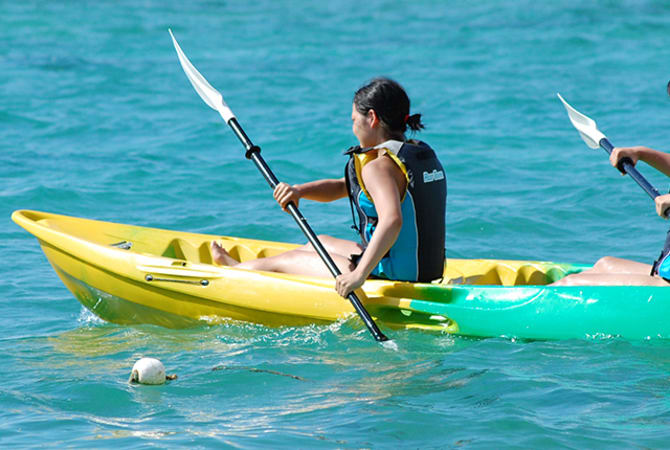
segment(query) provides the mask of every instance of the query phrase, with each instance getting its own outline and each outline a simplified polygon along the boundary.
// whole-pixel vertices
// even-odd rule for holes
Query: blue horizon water
[[[0,386],[0,446],[10,448],[56,447],[113,448],[163,447],[300,448],[597,448],[664,447],[670,436],[670,347],[666,341],[628,341],[616,338],[575,341],[518,341],[504,338],[473,339],[410,331],[389,331],[400,350],[381,350],[356,318],[328,325],[274,328],[239,322],[177,331],[150,326],[123,327],[102,322],[81,307],[53,272],[34,238],[11,222],[11,211],[24,208],[162,228],[292,242],[305,240],[290,218],[274,204],[269,189],[222,120],[197,97],[180,68],[166,29],[171,28],[194,64],[223,95],[280,180],[295,183],[343,174],[342,151],[354,143],[349,118],[353,91],[379,74],[395,78],[405,87],[428,128],[417,136],[437,149],[448,178],[447,252],[450,257],[548,260],[587,263],[607,254],[651,263],[660,250],[668,226],[639,187],[610,167],[604,150],[588,150],[570,124],[556,93],[594,119],[615,145],[645,145],[670,152],[664,126],[670,113],[668,94],[670,5],[657,1],[463,2],[288,2],[43,2],[2,2],[0,110],[0,248],[2,252]],[[351,239],[349,204],[342,200],[329,205],[301,202],[301,209],[316,232]],[[162,387],[131,386],[126,383],[133,363],[141,356],[157,356],[178,379]],[[667,178],[642,164],[639,168],[662,193],[668,187]]]

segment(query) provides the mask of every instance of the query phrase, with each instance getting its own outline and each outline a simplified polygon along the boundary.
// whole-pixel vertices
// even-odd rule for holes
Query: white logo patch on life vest
[[[433,170],[432,172],[428,172],[424,171],[423,174],[423,179],[424,183],[429,183],[435,181],[443,180],[444,178],[444,174],[442,170]]]

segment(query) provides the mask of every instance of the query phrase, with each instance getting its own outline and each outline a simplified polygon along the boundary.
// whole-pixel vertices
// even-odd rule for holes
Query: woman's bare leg
[[[221,265],[234,266],[238,268],[315,276],[327,277],[331,274],[320,257],[309,243],[299,248],[275,256],[240,262],[231,257],[229,253],[216,242],[212,242],[211,249],[214,262]],[[349,257],[353,254],[359,254],[364,250],[358,243],[325,235],[319,235],[319,240],[342,273],[347,273],[353,270]]]
[[[331,277],[330,272],[317,253],[315,252],[296,249],[272,257],[255,259],[237,264],[236,268],[294,274],[321,277]],[[348,258],[338,254],[330,253],[331,258],[342,273],[349,273],[354,269],[353,265]]]
[[[363,247],[359,244],[355,242],[326,235],[319,235],[318,239],[329,254],[333,253],[348,257],[353,254],[361,254],[363,251]],[[308,243],[298,249],[302,250],[316,252],[311,243]]]
[[[241,263],[233,258],[232,257],[225,248],[224,248],[216,242],[212,241],[210,248],[212,255],[213,261],[217,264],[227,266],[234,266]]]

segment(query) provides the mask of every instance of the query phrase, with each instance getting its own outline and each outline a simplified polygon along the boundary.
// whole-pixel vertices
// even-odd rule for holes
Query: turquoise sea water
[[[53,273],[34,238],[9,221],[12,210],[24,208],[173,229],[297,242],[304,240],[290,218],[274,205],[269,190],[226,125],[195,94],[179,66],[166,29],[170,26],[194,64],[219,89],[280,179],[292,182],[340,176],[344,161],[341,151],[354,143],[349,116],[353,92],[372,76],[388,75],[402,82],[428,127],[420,136],[436,148],[445,166],[449,185],[447,247],[451,257],[486,257],[592,262],[605,253],[650,262],[660,249],[667,228],[642,190],[609,166],[604,151],[587,149],[571,126],[554,93],[559,92],[576,107],[596,120],[615,145],[643,144],[670,151],[667,133],[670,104],[665,88],[670,76],[670,6],[664,1],[446,2],[340,1],[331,4],[298,0],[289,2],[27,1],[0,1],[0,281],[0,447],[107,447],[438,448],[628,448],[665,447],[670,437],[670,344],[664,341],[634,342],[616,339],[526,343],[508,339],[471,339],[407,331],[388,331],[400,346],[397,352],[380,349],[356,319],[324,326],[270,328],[253,324],[233,324],[176,331],[149,326],[123,327],[101,322],[81,307]],[[316,231],[351,239],[349,206],[343,201],[328,205],[300,205]],[[142,356],[158,356],[179,379],[162,387],[129,386],[126,381],[135,360]],[[639,167],[662,192],[668,180],[647,167]]]

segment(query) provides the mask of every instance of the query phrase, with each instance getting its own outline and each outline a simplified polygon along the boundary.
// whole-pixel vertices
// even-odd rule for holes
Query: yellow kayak
[[[247,270],[213,264],[210,249],[211,241],[216,240],[235,258],[241,261],[280,253],[298,247],[293,244],[182,232],[105,222],[27,210],[13,212],[12,219],[37,238],[46,256],[65,285],[85,307],[104,320],[119,324],[154,324],[171,328],[180,328],[205,323],[218,323],[232,319],[275,325],[295,325],[335,321],[355,314],[351,303],[334,292],[334,279]],[[665,287],[553,287],[546,284],[589,266],[546,262],[475,259],[447,259],[443,279],[430,283],[416,283],[371,279],[357,292],[365,307],[380,325],[395,328],[414,328],[475,336],[512,336],[524,338],[581,338],[593,336],[670,337],[670,325],[666,325],[670,305],[670,295]]]

